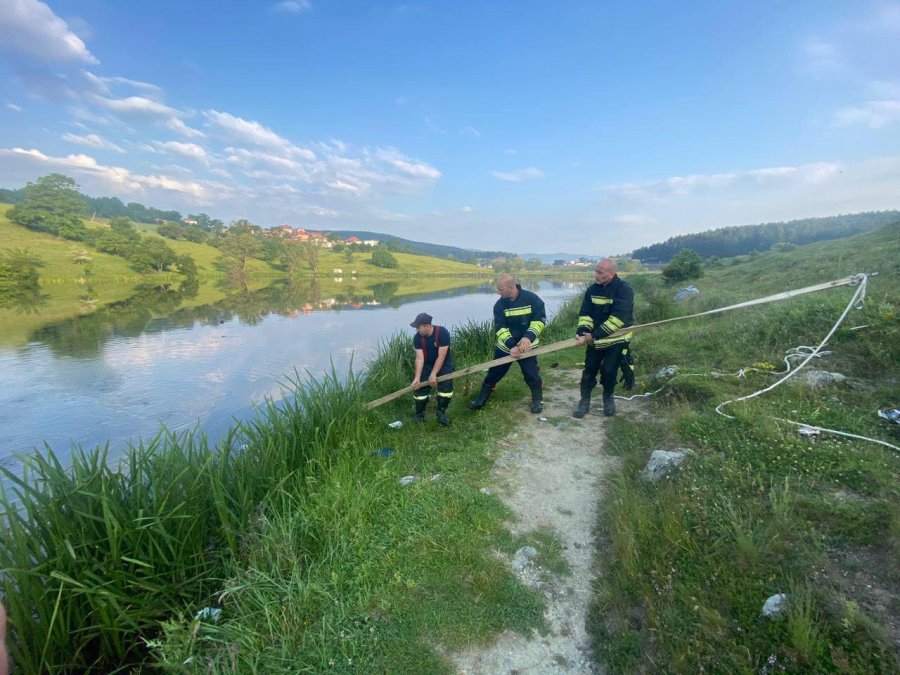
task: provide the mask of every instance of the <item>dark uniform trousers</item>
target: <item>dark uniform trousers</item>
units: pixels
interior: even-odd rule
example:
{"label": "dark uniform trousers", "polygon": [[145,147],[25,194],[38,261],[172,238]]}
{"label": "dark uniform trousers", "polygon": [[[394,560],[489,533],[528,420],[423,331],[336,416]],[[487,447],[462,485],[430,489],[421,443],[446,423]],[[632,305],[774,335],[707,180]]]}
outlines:
{"label": "dark uniform trousers", "polygon": [[[519,358],[517,362],[522,372],[525,381],[529,388],[533,388],[542,386],[542,381],[540,377],[537,357]],[[493,389],[500,380],[506,375],[512,364],[512,362],[492,367],[489,369],[484,381],[484,385]],[[509,355],[509,353],[495,347],[493,359],[498,359]]]}
{"label": "dark uniform trousers", "polygon": [[[415,400],[427,400],[431,392],[431,386],[426,383],[434,367],[434,363],[426,363],[423,368],[421,379],[422,385],[412,393]],[[453,395],[453,380],[446,380],[437,383],[437,388],[438,396],[450,399]],[[444,366],[437,375],[441,376],[454,371],[445,362]]]}
{"label": "dark uniform trousers", "polygon": [[605,395],[612,395],[615,387],[622,354],[629,344],[623,340],[621,343],[598,349],[589,345],[586,349],[584,368],[581,381],[582,391],[586,389],[590,391],[596,386],[598,372]]}

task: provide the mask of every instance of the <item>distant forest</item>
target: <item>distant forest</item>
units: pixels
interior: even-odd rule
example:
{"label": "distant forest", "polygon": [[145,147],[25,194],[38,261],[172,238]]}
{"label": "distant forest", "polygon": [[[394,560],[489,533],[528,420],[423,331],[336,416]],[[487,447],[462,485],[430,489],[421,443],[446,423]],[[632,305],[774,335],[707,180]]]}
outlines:
{"label": "distant forest", "polygon": [[663,242],[634,250],[632,256],[644,263],[666,263],[682,249],[691,249],[704,258],[715,257],[730,257],[769,250],[772,246],[780,243],[805,244],[823,240],[837,239],[873,230],[900,220],[900,211],[890,210],[843,215],[743,226],[731,226],[694,234],[681,235],[670,238]]}
{"label": "distant forest", "polygon": [[457,260],[474,262],[471,258],[481,261],[490,260],[500,257],[513,257],[513,253],[501,251],[484,251],[416,241],[375,232],[356,230],[329,230],[325,232],[345,238],[355,236],[362,240],[378,240],[386,243],[393,250],[443,258],[452,258]]}
{"label": "distant forest", "polygon": [[[173,210],[165,211],[133,202],[126,204],[116,197],[92,197],[81,195],[85,205],[85,214],[105,218],[126,217],[135,222],[152,223],[159,221],[180,221],[182,217],[180,212]],[[0,203],[19,204],[25,199],[25,188],[12,190],[0,188]]]}

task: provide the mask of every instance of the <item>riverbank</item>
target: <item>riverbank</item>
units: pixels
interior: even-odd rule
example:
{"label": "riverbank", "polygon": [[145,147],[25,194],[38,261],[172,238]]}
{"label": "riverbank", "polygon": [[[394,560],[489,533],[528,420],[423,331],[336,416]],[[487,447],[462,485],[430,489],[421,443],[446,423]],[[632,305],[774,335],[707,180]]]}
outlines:
{"label": "riverbank", "polygon": [[[3,535],[2,564],[18,592],[8,596],[23,673],[68,669],[106,672],[126,664],[158,663],[168,672],[486,672],[522,651],[534,660],[508,662],[524,669],[553,660],[547,670],[604,668],[609,672],[893,672],[896,656],[900,457],[865,440],[804,437],[771,417],[789,418],[891,442],[897,432],[873,413],[894,396],[900,365],[896,299],[900,294],[898,229],[876,233],[751,259],[709,272],[690,307],[675,305],[658,281],[637,279],[639,320],[681,315],[863,271],[876,271],[865,304],[835,336],[819,369],[840,372],[851,382],[817,389],[795,383],[733,408],[733,421],[715,414],[715,406],[769,384],[780,355],[799,344],[817,344],[840,315],[852,292],[845,288],[714,318],[688,321],[641,334],[635,345],[641,391],[661,390],[644,403],[625,404],[612,421],[595,415],[576,421],[569,416],[582,352],[568,349],[541,360],[547,383],[545,415],[528,415],[522,378],[512,370],[484,410],[474,414],[464,407],[481,382],[478,376],[457,380],[449,430],[438,426],[431,408],[425,425],[411,425],[408,399],[365,413],[360,404],[406,385],[411,377],[408,338],[384,343],[365,380],[330,377],[302,389],[282,407],[267,407],[216,453],[196,441],[162,438],[133,460],[125,473],[107,472],[93,459],[63,478],[51,462],[39,468],[49,479],[33,495],[32,526],[18,521]],[[491,337],[487,324],[473,324],[454,333],[459,368],[488,359]],[[651,483],[640,476],[652,449],[690,448],[693,455],[661,482]],[[570,307],[547,328],[547,343],[569,337],[576,321]],[[763,601],[780,592],[790,599],[782,618],[763,619]],[[667,365],[679,365],[675,377],[655,382],[650,377]],[[585,633],[577,631],[587,601]]]}

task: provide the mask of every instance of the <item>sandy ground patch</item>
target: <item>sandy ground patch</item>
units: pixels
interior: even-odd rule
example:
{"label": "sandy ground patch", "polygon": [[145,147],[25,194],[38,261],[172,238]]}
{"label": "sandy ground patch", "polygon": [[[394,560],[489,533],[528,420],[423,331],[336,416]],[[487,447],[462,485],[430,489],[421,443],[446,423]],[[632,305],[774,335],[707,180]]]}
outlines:
{"label": "sandy ground patch", "polygon": [[[572,574],[558,576],[520,557],[511,561],[512,568],[521,581],[542,593],[546,601],[544,617],[549,630],[546,635],[525,636],[510,632],[502,634],[493,644],[450,655],[459,674],[514,674],[521,675],[583,673],[602,673],[601,669],[592,662],[585,620],[591,597],[591,583],[595,575],[595,543],[594,530],[603,496],[602,480],[618,461],[604,454],[605,419],[596,404],[583,420],[572,419],[571,413],[577,403],[580,370],[560,372],[559,382],[545,385],[543,415],[530,415],[525,409],[520,429],[499,442],[504,451],[496,461],[493,471],[493,484],[488,486],[516,515],[508,527],[516,535],[537,531],[551,531],[560,542]],[[619,401],[619,410],[626,413],[631,404]]]}

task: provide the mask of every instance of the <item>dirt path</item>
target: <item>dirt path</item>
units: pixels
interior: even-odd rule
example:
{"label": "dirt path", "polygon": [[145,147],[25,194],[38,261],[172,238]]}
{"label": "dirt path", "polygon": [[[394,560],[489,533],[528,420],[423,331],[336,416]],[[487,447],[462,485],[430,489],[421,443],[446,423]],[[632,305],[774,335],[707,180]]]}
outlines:
{"label": "dirt path", "polygon": [[[571,413],[577,402],[580,371],[564,371],[554,375],[552,383],[545,382],[544,412],[541,416],[524,413],[521,429],[499,442],[507,450],[497,459],[493,471],[493,483],[489,486],[515,514],[515,520],[508,525],[515,536],[533,532],[551,532],[562,545],[562,553],[572,573],[560,576],[540,567],[528,557],[529,551],[521,549],[510,563],[520,581],[542,593],[546,602],[544,617],[549,630],[546,635],[525,636],[509,632],[502,634],[495,643],[484,648],[474,648],[452,656],[459,675],[492,674],[529,675],[603,672],[592,663],[585,619],[591,597],[595,552],[594,530],[603,493],[602,479],[615,465],[616,460],[603,454],[605,419],[595,406],[583,420],[572,419]],[[627,411],[628,404],[619,404],[620,411]]]}

